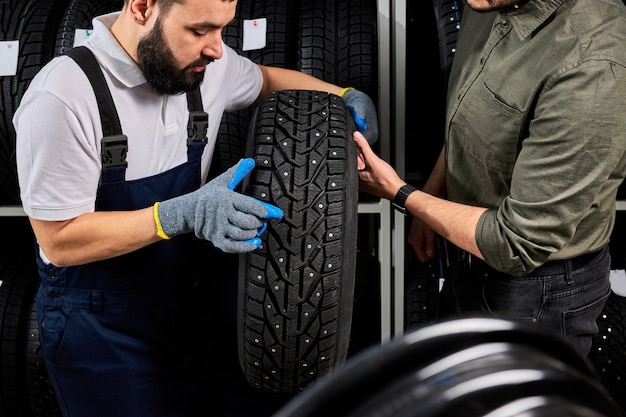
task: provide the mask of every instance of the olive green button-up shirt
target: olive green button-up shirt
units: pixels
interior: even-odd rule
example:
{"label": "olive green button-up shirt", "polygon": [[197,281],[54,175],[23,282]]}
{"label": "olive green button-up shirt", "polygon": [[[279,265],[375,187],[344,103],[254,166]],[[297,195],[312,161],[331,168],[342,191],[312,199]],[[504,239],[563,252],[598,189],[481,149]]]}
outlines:
{"label": "olive green button-up shirt", "polygon": [[549,260],[566,259],[597,250],[607,244],[614,224],[616,193],[626,173],[626,9],[620,0],[529,0],[522,8],[497,12],[481,13],[465,8],[449,85],[446,143],[446,177],[448,198],[453,201],[490,208],[480,219],[476,232],[477,243],[488,264],[501,271],[517,275],[527,273]]}

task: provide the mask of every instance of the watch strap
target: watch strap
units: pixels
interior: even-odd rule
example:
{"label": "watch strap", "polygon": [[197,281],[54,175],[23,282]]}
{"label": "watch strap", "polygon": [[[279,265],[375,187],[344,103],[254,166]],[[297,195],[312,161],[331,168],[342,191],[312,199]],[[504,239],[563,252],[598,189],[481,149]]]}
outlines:
{"label": "watch strap", "polygon": [[417,188],[409,184],[406,184],[400,188],[394,198],[392,202],[392,206],[397,210],[402,213],[406,215],[407,211],[405,205],[407,199],[409,195],[413,192],[417,190]]}

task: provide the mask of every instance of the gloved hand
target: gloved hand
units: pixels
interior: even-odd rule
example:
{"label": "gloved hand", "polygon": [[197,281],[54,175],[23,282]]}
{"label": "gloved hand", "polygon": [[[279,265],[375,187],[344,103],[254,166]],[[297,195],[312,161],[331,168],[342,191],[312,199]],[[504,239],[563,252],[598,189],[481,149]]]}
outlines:
{"label": "gloved hand", "polygon": [[353,117],[357,128],[367,140],[370,145],[374,144],[378,139],[379,132],[378,131],[377,112],[374,103],[368,95],[351,87],[343,89],[340,94]]}
{"label": "gloved hand", "polygon": [[158,203],[154,204],[154,216],[159,236],[165,239],[187,232],[194,232],[197,237],[208,240],[225,252],[247,252],[260,247],[261,240],[258,236],[265,231],[267,219],[281,219],[284,215],[280,208],[234,191],[235,187],[251,172],[255,165],[254,159],[248,158],[241,160],[234,166],[196,191]]}

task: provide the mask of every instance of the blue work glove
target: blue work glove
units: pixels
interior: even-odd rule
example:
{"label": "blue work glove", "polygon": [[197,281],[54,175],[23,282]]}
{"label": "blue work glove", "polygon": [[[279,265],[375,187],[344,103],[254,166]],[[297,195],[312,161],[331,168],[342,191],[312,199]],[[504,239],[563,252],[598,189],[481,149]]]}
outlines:
{"label": "blue work glove", "polygon": [[184,233],[194,232],[197,237],[210,241],[221,250],[232,253],[252,251],[260,246],[261,240],[258,236],[264,232],[269,219],[281,219],[284,215],[280,208],[234,191],[235,187],[253,170],[255,163],[252,158],[241,160],[234,166],[196,191],[158,203],[154,204],[154,216],[159,236],[165,239]]}
{"label": "blue work glove", "polygon": [[351,87],[343,89],[340,94],[353,117],[358,131],[362,133],[370,145],[374,144],[378,139],[379,132],[378,131],[377,112],[374,103],[368,95]]}

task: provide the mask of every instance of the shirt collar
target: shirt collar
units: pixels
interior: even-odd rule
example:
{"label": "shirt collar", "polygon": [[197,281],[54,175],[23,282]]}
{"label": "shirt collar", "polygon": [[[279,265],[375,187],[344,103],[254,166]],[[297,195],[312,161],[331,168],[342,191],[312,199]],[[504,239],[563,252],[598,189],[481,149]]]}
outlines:
{"label": "shirt collar", "polygon": [[120,12],[116,12],[97,17],[93,21],[93,31],[87,42],[97,53],[102,65],[109,71],[126,87],[132,88],[146,83],[146,80],[141,70],[119,43],[110,30],[111,27],[120,14]]}
{"label": "shirt collar", "polygon": [[568,0],[530,0],[518,9],[512,9],[500,12],[502,16],[508,18],[511,22],[514,29],[521,41],[529,36],[553,15],[556,10]]}

